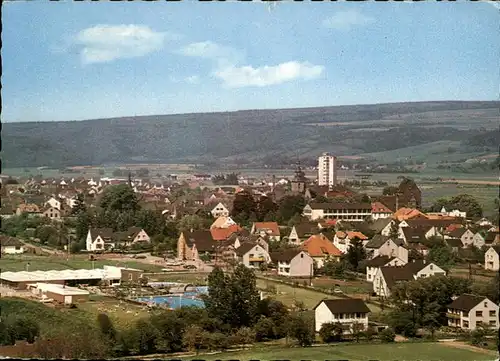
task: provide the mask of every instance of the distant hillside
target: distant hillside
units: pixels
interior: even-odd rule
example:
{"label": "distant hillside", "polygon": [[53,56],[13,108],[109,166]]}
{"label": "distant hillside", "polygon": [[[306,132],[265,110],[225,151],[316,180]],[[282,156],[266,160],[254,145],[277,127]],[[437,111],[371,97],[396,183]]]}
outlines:
{"label": "distant hillside", "polygon": [[311,156],[327,151],[342,155],[353,155],[389,151],[441,141],[460,142],[464,152],[470,152],[471,148],[498,146],[498,140],[493,131],[498,129],[498,121],[500,102],[466,102],[450,101],[325,107],[275,110],[251,110],[232,112],[130,117],[81,121],[4,123],[2,127],[2,166],[7,167],[28,167],[43,166],[60,167],[72,165],[98,165],[106,163],[127,163],[150,162],[165,163],[231,161],[266,162],[284,157]]}

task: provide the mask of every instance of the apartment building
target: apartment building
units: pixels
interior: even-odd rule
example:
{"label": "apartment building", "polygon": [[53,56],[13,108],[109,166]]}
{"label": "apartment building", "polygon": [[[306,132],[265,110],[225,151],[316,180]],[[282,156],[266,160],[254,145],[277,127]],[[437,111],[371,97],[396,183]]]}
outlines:
{"label": "apartment building", "polygon": [[322,186],[323,185],[333,186],[337,185],[337,170],[336,157],[331,155],[328,153],[323,153],[318,159],[318,185]]}

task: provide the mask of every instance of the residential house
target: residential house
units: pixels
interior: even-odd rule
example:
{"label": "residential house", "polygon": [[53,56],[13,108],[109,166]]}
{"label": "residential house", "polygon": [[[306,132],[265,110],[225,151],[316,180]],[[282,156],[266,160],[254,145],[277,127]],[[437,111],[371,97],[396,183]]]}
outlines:
{"label": "residential house", "polygon": [[390,235],[392,226],[397,223],[394,219],[390,218],[380,218],[374,221],[369,225],[371,230],[376,234],[380,234],[385,236],[389,236]]}
{"label": "residential house", "polygon": [[113,248],[115,243],[114,238],[114,231],[110,228],[90,228],[87,235],[86,240],[86,250],[90,252],[100,251],[104,251],[106,249]]}
{"label": "residential house", "polygon": [[372,220],[377,221],[375,220],[382,219],[386,219],[390,218],[393,214],[393,211],[383,204],[384,203],[378,202],[374,202],[370,205],[372,206]]}
{"label": "residential house", "polygon": [[308,238],[316,233],[319,229],[318,225],[314,223],[304,222],[306,223],[301,223],[293,226],[288,239],[289,243],[295,244],[297,245],[301,243]]}
{"label": "residential house", "polygon": [[484,266],[485,270],[498,271],[500,268],[500,260],[499,262],[500,254],[500,245],[496,245],[489,247],[489,248],[485,253],[485,262]]}
{"label": "residential house", "polygon": [[228,239],[231,235],[239,232],[242,230],[240,226],[236,224],[235,224],[225,228],[211,228],[210,231],[212,235],[213,240],[218,241],[223,241]]}
{"label": "residential house", "polygon": [[421,277],[428,277],[436,275],[446,275],[446,273],[443,269],[431,262],[428,262],[424,260],[414,260],[403,266],[381,267],[377,270],[373,279],[373,292],[379,296],[384,297],[388,297],[391,295],[391,291],[394,286],[399,283],[414,280]]}
{"label": "residential house", "polygon": [[337,231],[333,239],[333,244],[339,249],[341,253],[345,254],[350,247],[353,240],[357,238],[366,244],[368,238],[364,234],[360,232],[349,231],[343,232],[345,231]]}
{"label": "residential house", "polygon": [[218,204],[214,206],[210,212],[214,218],[221,217],[228,217],[229,215],[229,211],[227,207],[221,202],[218,203]]}
{"label": "residential house", "polygon": [[401,222],[401,221],[413,219],[427,219],[426,215],[417,209],[409,208],[400,208],[393,214],[393,218]]}
{"label": "residential house", "polygon": [[458,253],[460,249],[462,249],[464,246],[460,238],[446,238],[444,242],[450,247],[453,253]]}
{"label": "residential house", "polygon": [[482,248],[485,244],[486,242],[484,233],[480,231],[479,231],[475,233],[473,237],[472,245],[478,248]]}
{"label": "residential house", "polygon": [[17,239],[12,237],[1,235],[0,236],[1,255],[2,254],[21,254],[25,252],[25,248],[23,243]]}
{"label": "residential house", "polygon": [[249,242],[243,242],[235,251],[236,255],[239,262],[244,264],[246,267],[259,269],[263,263],[268,264],[272,261],[271,260],[270,255],[266,249],[258,244]]}
{"label": "residential house", "polygon": [[231,217],[227,216],[220,216],[214,221],[210,227],[210,229],[217,228],[228,228],[237,224]]}
{"label": "residential house", "polygon": [[482,296],[467,294],[463,294],[451,302],[447,307],[447,311],[448,326],[452,327],[456,327],[467,330],[474,330],[480,325],[496,329],[499,327],[498,314],[499,310],[499,306],[489,299]]}
{"label": "residential house", "polygon": [[488,231],[485,236],[485,246],[492,246],[492,245],[500,243],[500,235],[498,231],[496,230],[494,231]]}
{"label": "residential house", "polygon": [[61,221],[61,210],[58,208],[51,206],[47,207],[43,207],[41,210],[43,218],[44,217],[48,218],[52,220],[56,220]]}
{"label": "residential house", "polygon": [[463,247],[467,247],[473,244],[474,234],[470,229],[464,228],[457,228],[447,233],[444,237],[445,239],[452,238],[457,238],[461,240],[462,246]]}
{"label": "residential house", "polygon": [[277,264],[278,275],[293,277],[312,277],[314,270],[314,260],[308,253],[301,249],[288,249],[278,252],[273,253],[270,255],[273,262]]}
{"label": "residential house", "polygon": [[280,231],[279,226],[277,222],[254,222],[251,229],[250,233],[253,234],[257,234],[263,236],[269,236],[270,239],[274,241],[280,241]]}
{"label": "residential house", "polygon": [[45,206],[46,206],[58,209],[59,210],[61,210],[61,202],[54,197],[50,197],[50,199],[45,202],[44,205]]}
{"label": "residential house", "polygon": [[318,235],[314,235],[308,238],[302,245],[302,249],[308,253],[312,257],[316,264],[317,268],[323,268],[324,262],[328,259],[333,259],[339,261],[342,254],[338,248],[333,245],[324,235],[320,234]]}
{"label": "residential house", "polygon": [[16,210],[16,215],[27,214],[29,215],[27,216],[38,216],[41,214],[40,209],[37,204],[29,203],[23,203],[18,206]]}
{"label": "residential house", "polygon": [[303,213],[304,216],[311,220],[315,220],[327,218],[332,219],[360,222],[364,221],[367,217],[371,217],[372,208],[370,203],[316,203],[312,202],[305,206]]}
{"label": "residential house", "polygon": [[145,231],[145,230],[139,227],[130,227],[127,231],[121,232],[115,232],[113,236],[113,240],[115,241],[114,247],[119,245],[123,247],[129,247],[135,244],[140,243],[145,244],[150,243],[151,240],[149,236]]}
{"label": "residential house", "polygon": [[320,331],[323,324],[328,323],[339,323],[343,326],[345,334],[348,334],[365,330],[368,328],[368,314],[370,310],[362,299],[352,298],[347,298],[343,299],[323,299],[318,305],[314,307],[315,315],[315,328],[316,332]]}
{"label": "residential house", "polygon": [[379,256],[386,256],[390,258],[396,257],[406,263],[408,262],[409,255],[409,251],[404,245],[402,239],[394,239],[394,240],[390,237],[379,235],[375,235],[365,246],[366,254],[373,259]]}
{"label": "residential house", "polygon": [[384,256],[377,256],[370,260],[366,261],[366,280],[369,282],[373,282],[378,269],[381,267],[402,266],[406,264],[407,262],[400,259],[396,257],[391,257],[383,255]]}
{"label": "residential house", "polygon": [[180,260],[199,260],[200,255],[205,254],[214,255],[216,248],[216,242],[213,238],[210,230],[198,230],[194,231],[185,231],[180,234],[177,245],[177,258]]}

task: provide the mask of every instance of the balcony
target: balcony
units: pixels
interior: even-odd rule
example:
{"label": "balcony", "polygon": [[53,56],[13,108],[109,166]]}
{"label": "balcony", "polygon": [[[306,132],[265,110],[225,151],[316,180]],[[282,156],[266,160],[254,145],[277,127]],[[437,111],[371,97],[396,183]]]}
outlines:
{"label": "balcony", "polygon": [[451,313],[447,312],[446,315],[447,318],[451,319],[455,319],[459,320],[461,319],[461,315],[456,313]]}

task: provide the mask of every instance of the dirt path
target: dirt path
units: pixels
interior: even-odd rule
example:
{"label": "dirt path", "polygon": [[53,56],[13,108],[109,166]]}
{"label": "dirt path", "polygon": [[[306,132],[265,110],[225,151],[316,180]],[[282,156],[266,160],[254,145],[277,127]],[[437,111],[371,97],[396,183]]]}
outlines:
{"label": "dirt path", "polygon": [[464,342],[458,341],[455,341],[451,342],[439,342],[442,344],[451,347],[469,350],[475,352],[486,354],[493,356],[497,356],[497,352],[490,350],[484,349],[479,347],[473,346]]}
{"label": "dirt path", "polygon": [[500,185],[500,181],[485,180],[461,179],[446,179],[442,180],[442,183],[449,183],[468,184],[489,185]]}

